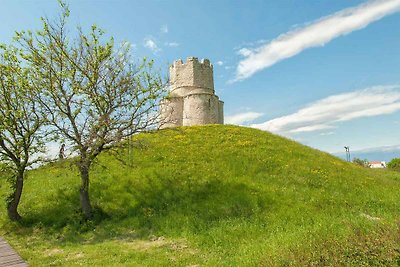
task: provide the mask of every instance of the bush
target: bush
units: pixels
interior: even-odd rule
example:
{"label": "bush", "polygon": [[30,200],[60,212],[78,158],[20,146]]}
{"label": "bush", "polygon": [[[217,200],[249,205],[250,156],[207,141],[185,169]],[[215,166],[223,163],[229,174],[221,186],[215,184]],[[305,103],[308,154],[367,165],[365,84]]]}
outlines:
{"label": "bush", "polygon": [[367,159],[361,160],[363,159],[355,158],[354,157],[353,162],[354,164],[364,167],[369,167],[369,163]]}
{"label": "bush", "polygon": [[395,158],[391,160],[387,165],[388,168],[395,171],[399,171],[400,173],[400,158]]}

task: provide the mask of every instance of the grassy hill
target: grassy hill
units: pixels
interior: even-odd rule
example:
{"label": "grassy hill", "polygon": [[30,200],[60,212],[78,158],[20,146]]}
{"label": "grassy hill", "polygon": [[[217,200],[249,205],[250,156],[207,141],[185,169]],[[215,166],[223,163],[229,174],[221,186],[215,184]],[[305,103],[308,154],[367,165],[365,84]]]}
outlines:
{"label": "grassy hill", "polygon": [[[7,221],[4,206],[0,210],[0,235],[6,238],[32,266],[50,265],[117,266],[235,266],[364,265],[400,265],[400,174],[388,171],[365,169],[343,161],[330,155],[275,135],[254,129],[231,126],[201,126],[159,131],[136,136],[133,153],[120,149],[102,156],[92,170],[91,190],[92,204],[97,207],[96,218],[92,223],[80,221],[78,191],[80,180],[77,170],[70,161],[54,163],[29,173],[20,209],[25,219],[21,226]],[[0,190],[2,197],[8,192],[3,180]]]}

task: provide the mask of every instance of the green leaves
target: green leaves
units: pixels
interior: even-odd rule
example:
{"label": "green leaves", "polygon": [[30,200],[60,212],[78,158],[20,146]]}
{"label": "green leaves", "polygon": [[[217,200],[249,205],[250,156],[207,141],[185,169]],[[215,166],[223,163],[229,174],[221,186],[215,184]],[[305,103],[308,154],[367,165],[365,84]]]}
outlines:
{"label": "green leaves", "polygon": [[[53,140],[60,137],[67,141],[74,150],[78,152],[79,158],[77,162],[79,168],[90,166],[101,152],[112,147],[122,140],[138,132],[158,127],[158,116],[159,102],[166,94],[165,82],[153,68],[154,62],[145,58],[134,66],[130,50],[130,46],[125,44],[116,48],[113,38],[106,38],[105,32],[94,23],[87,33],[78,26],[76,38],[71,38],[67,29],[67,23],[70,12],[67,4],[60,0],[61,13],[57,20],[53,21],[42,17],[42,28],[38,31],[18,32],[15,39],[22,51],[15,53],[5,54],[14,62],[15,67],[26,66],[26,70],[22,67],[18,70],[26,76],[25,81],[21,80],[16,87],[21,88],[32,88],[23,93],[36,92],[29,99],[35,99],[35,109],[46,122],[46,131],[51,135]],[[12,114],[12,118],[26,117],[24,113],[13,110],[6,114]],[[82,175],[82,182],[86,189],[90,179]]]}
{"label": "green leaves", "polygon": [[395,158],[391,160],[387,165],[388,168],[392,170],[400,172],[400,158]]}
{"label": "green leaves", "polygon": [[17,210],[22,192],[25,170],[36,161],[34,157],[41,152],[44,144],[43,137],[40,131],[46,120],[38,112],[40,109],[36,101],[36,97],[38,92],[34,89],[30,70],[25,63],[24,51],[11,45],[1,45],[0,50],[0,159],[3,165],[7,167],[7,180],[10,186],[10,193],[6,199],[8,213],[11,220],[18,220],[21,218]]}
{"label": "green leaves", "polygon": [[66,2],[62,0],[58,0],[58,2],[59,4],[62,9],[62,15],[66,17],[69,17],[70,13],[69,7],[67,3]]}

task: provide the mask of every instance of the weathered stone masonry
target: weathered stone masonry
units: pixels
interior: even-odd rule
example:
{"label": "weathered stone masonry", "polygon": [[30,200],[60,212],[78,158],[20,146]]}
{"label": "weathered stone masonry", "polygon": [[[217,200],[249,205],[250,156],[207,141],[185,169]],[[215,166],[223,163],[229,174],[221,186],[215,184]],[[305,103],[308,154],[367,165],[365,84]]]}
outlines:
{"label": "weathered stone masonry", "polygon": [[196,57],[189,57],[185,63],[180,60],[175,61],[170,67],[170,90],[168,98],[161,103],[161,115],[163,122],[162,128],[168,128],[172,127],[211,124],[223,124],[223,103],[215,94],[213,76],[213,67],[209,60],[205,59],[200,63]]}

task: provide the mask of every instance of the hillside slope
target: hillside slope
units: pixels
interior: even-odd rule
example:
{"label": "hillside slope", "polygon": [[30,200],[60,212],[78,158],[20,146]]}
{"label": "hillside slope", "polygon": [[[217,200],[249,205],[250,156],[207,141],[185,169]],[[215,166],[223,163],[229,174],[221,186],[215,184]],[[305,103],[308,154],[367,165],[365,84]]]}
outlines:
{"label": "hillside slope", "polygon": [[[91,184],[92,204],[97,207],[96,219],[92,222],[80,221],[78,188],[80,180],[72,161],[54,163],[29,173],[20,210],[25,219],[21,226],[7,221],[4,206],[0,210],[0,234],[11,243],[32,266],[64,265],[107,266],[224,266],[341,265],[349,263],[355,265],[400,264],[399,212],[400,208],[400,174],[388,171],[365,169],[276,135],[254,129],[232,126],[202,126],[179,128],[138,135],[132,144],[134,152],[122,148],[103,155],[92,169]],[[8,191],[3,181],[0,190],[3,197]]]}

